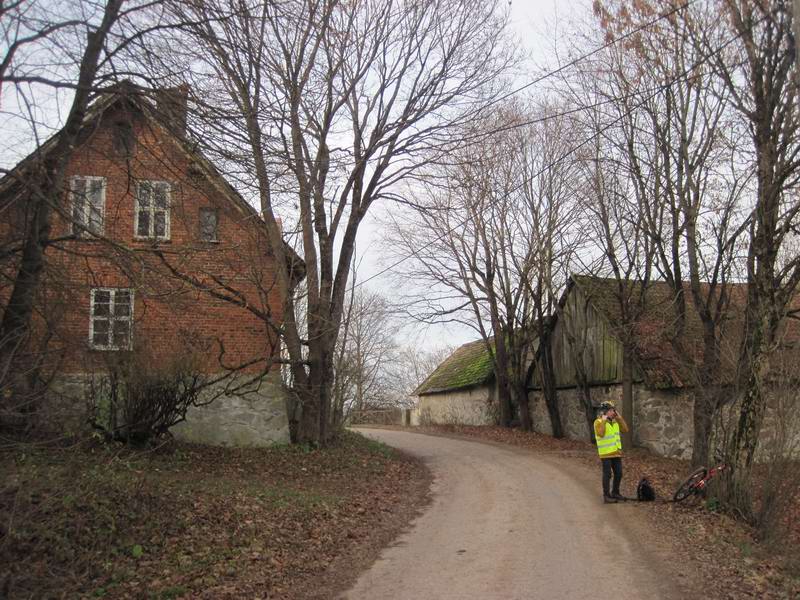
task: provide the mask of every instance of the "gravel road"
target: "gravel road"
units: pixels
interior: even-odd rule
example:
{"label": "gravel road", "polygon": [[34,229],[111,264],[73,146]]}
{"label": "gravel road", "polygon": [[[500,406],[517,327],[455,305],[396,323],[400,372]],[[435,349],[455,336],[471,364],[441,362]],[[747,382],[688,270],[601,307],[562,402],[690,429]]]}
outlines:
{"label": "gravel road", "polygon": [[617,600],[681,597],[664,563],[669,560],[668,551],[655,545],[643,519],[644,503],[602,504],[599,474],[574,461],[548,454],[537,454],[525,449],[393,430],[361,429],[361,433],[424,459],[434,474],[431,505],[412,524],[410,529],[396,540],[342,597],[348,600],[415,599],[592,599],[608,597]]}

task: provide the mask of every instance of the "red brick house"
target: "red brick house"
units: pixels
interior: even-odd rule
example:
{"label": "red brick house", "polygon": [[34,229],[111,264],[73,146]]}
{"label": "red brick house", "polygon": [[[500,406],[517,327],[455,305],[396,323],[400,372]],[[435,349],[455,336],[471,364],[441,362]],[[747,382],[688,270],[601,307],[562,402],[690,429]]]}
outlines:
{"label": "red brick house", "polygon": [[[46,270],[37,304],[35,328],[40,338],[47,332],[46,352],[54,378],[54,398],[48,410],[62,422],[77,424],[84,421],[92,383],[105,372],[109,362],[135,357],[137,368],[169,369],[171,364],[191,359],[193,367],[209,379],[219,379],[211,405],[190,410],[186,422],[174,428],[176,435],[196,441],[236,444],[259,444],[289,439],[279,366],[274,361],[281,349],[274,328],[280,324],[283,302],[276,283],[276,268],[289,268],[295,282],[303,278],[303,262],[291,251],[291,265],[278,265],[271,255],[261,216],[244,200],[186,136],[186,90],[169,90],[153,100],[131,84],[123,83],[107,91],[89,110],[77,148],[67,168],[68,191],[53,225]],[[30,216],[25,205],[25,172],[30,156],[0,183],[0,209],[7,217],[0,226],[0,240],[9,248]],[[14,263],[1,263],[4,276],[13,272]],[[5,278],[0,296],[8,298],[8,284]],[[52,140],[40,146],[40,154],[52,146]]]}

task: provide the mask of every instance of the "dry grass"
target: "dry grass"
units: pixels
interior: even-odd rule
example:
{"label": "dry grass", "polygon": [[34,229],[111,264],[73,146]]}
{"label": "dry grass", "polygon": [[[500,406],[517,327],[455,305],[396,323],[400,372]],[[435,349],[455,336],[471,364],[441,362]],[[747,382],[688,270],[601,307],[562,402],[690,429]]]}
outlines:
{"label": "dry grass", "polygon": [[5,473],[0,493],[0,597],[23,598],[97,597],[102,598],[327,598],[346,585],[407,522],[427,496],[428,476],[424,468],[381,445],[354,434],[345,434],[338,444],[323,451],[291,446],[268,449],[231,449],[175,444],[147,453],[101,444],[81,445],[67,449],[13,451],[0,454],[0,472]]}

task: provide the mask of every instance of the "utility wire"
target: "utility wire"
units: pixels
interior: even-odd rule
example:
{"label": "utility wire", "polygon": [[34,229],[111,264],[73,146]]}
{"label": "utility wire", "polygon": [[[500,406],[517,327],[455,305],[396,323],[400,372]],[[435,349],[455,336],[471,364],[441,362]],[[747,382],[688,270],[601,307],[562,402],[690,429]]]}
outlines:
{"label": "utility wire", "polygon": [[577,57],[555,69],[548,72],[519,87],[512,90],[498,98],[496,98],[487,104],[487,108],[536,85],[541,82],[566,70],[602,51],[632,37],[638,33],[675,14],[687,8],[699,0],[686,0],[688,1],[674,7],[666,12],[660,13],[652,19],[636,27],[630,31],[599,46],[587,53]]}
{"label": "utility wire", "polygon": [[[742,35],[738,34],[706,55],[669,81],[655,88],[655,91],[611,122],[606,128],[613,126],[675,83],[685,78],[690,73],[733,43]],[[598,131],[538,171],[515,186],[504,194],[503,199],[507,198],[513,193],[521,189],[551,168],[555,166],[601,135],[604,131]],[[385,274],[406,261],[419,255],[422,249],[417,249],[399,259],[380,271],[359,282],[353,287],[359,287]],[[450,234],[469,222],[472,218],[466,218],[434,238],[434,242],[440,241]],[[589,109],[613,102],[622,98],[615,97],[587,107],[582,107],[564,112],[568,114]],[[549,115],[531,122],[542,122],[560,115]],[[597,50],[585,56],[590,56],[600,50]],[[630,95],[640,95],[638,92]],[[487,210],[484,208],[481,213]],[[763,21],[764,17],[758,22]],[[688,3],[682,6],[688,6]]]}

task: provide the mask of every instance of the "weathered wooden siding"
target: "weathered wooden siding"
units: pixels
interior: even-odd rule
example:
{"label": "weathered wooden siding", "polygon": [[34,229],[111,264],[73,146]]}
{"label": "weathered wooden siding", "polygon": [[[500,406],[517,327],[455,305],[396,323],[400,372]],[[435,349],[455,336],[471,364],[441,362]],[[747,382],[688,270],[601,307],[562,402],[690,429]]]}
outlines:
{"label": "weathered wooden siding", "polygon": [[[586,297],[578,287],[574,286],[568,295],[563,309],[559,314],[551,340],[556,381],[557,387],[572,387],[577,385],[575,362],[577,349],[583,346],[582,357],[589,383],[594,385],[620,382],[622,377],[622,347],[611,334],[609,325],[592,306],[586,304]],[[533,377],[532,386],[536,388],[540,387],[538,368]]]}

